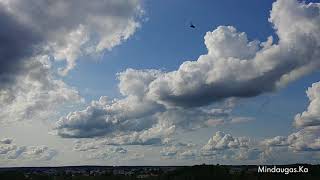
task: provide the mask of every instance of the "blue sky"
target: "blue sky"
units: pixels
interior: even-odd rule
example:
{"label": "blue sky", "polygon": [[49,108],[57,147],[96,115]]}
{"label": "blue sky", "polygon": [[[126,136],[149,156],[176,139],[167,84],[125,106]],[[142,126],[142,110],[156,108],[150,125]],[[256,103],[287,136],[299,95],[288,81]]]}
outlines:
{"label": "blue sky", "polygon": [[[206,1],[199,3],[192,1],[188,2],[182,1],[169,1],[146,1],[144,5],[146,12],[142,26],[127,42],[115,47],[110,52],[106,51],[98,63],[94,63],[87,61],[88,57],[84,57],[74,71],[66,78],[73,85],[79,87],[96,87],[108,91],[113,90],[109,96],[117,96],[116,85],[117,87],[116,74],[128,68],[141,69],[162,69],[166,71],[176,70],[184,60],[196,60],[198,56],[207,52],[203,38],[206,32],[212,30],[221,25],[231,25],[242,31],[247,33],[249,38],[265,41],[267,37],[274,34],[271,24],[267,21],[270,13],[272,2],[258,2],[253,0],[245,3],[234,1]],[[196,25],[196,29],[189,28],[190,21]],[[106,94],[102,92],[94,97],[98,97]],[[255,28],[250,28],[253,24]]]}
{"label": "blue sky", "polygon": [[[269,35],[277,38],[270,22],[268,22],[269,15],[272,5],[271,1],[260,2],[253,0],[244,2],[240,2],[231,0],[225,1],[204,1],[200,3],[193,1],[188,2],[182,1],[168,1],[146,1],[144,5],[146,12],[142,26],[127,42],[116,47],[111,51],[104,52],[102,58],[94,59],[88,61],[88,57],[84,57],[80,60],[79,64],[70,74],[66,79],[72,86],[79,87],[79,91],[85,96],[88,101],[94,100],[104,95],[112,98],[121,97],[118,87],[117,73],[121,72],[128,68],[141,69],[161,69],[164,71],[171,71],[176,69],[186,60],[195,60],[201,55],[207,53],[203,37],[207,31],[211,31],[221,25],[232,25],[242,32],[246,32],[250,40],[254,40],[265,41]],[[314,82],[318,80],[319,74],[315,73],[304,78],[277,92],[253,98],[242,103],[243,107],[235,109],[235,114],[255,117],[256,121],[241,127],[229,127],[226,129],[236,133],[251,136],[253,135],[262,137],[267,136],[271,137],[275,134],[284,135],[293,130],[292,123],[292,117],[307,106],[308,102],[304,91]],[[265,122],[277,124],[276,128],[264,130]],[[190,21],[196,25],[196,29],[189,28]],[[274,109],[282,108],[281,112],[274,112]],[[209,129],[206,135],[211,134],[213,130]],[[265,107],[261,108],[265,103]]]}
{"label": "blue sky", "polygon": [[[17,50],[17,56],[5,56],[11,53],[11,46],[1,44],[0,58],[12,57],[12,65],[6,61],[0,61],[0,95],[3,111],[0,115],[0,154],[0,166],[40,165],[44,164],[59,165],[95,164],[102,165],[174,165],[208,163],[218,163],[227,164],[319,162],[320,155],[319,134],[310,129],[318,127],[319,114],[318,96],[307,96],[306,91],[312,85],[311,91],[319,94],[315,84],[319,81],[319,39],[320,6],[316,0],[303,2],[286,0],[270,1],[249,0],[245,1],[226,0],[212,1],[186,1],[180,0],[146,1],[127,0],[119,2],[105,2],[97,0],[92,2],[60,1],[48,7],[44,4],[33,1],[29,4],[17,0],[16,4],[0,2],[0,12],[6,15],[0,21],[10,29],[20,29],[30,47],[32,53],[28,54],[17,45],[25,43],[12,35],[0,31],[0,35],[8,38]],[[264,45],[270,35],[274,40],[268,45]],[[44,11],[32,8],[43,5]],[[59,68],[66,68],[66,73],[60,73]],[[6,81],[5,77],[13,77],[14,81]],[[42,26],[51,21],[52,27]],[[274,81],[273,71],[279,74]],[[195,30],[189,27],[191,22],[195,25]],[[260,42],[255,45],[249,44],[256,40]],[[38,155],[35,149],[43,149]],[[256,151],[260,157],[253,157]],[[206,61],[211,63],[202,67]],[[231,64],[240,60],[238,65]],[[240,63],[247,63],[246,68]],[[204,69],[194,72],[196,68]],[[229,55],[225,49],[230,49]]]}

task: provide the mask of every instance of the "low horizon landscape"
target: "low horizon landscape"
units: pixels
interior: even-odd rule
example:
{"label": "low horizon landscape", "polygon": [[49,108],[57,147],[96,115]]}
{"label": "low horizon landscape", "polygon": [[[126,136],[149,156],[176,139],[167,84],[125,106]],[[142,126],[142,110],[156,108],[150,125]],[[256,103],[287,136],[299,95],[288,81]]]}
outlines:
{"label": "low horizon landscape", "polygon": [[[274,179],[272,180],[281,179],[281,180],[288,179],[301,179],[316,180],[320,175],[320,165],[297,164],[291,165],[268,166],[244,165],[237,166],[235,165],[209,165],[201,164],[203,165],[187,166],[75,166],[67,167],[69,166],[59,167],[29,167],[7,168],[0,168],[0,179],[12,179],[23,180],[34,179],[32,180],[41,179],[52,179],[56,180],[61,179],[118,179],[116,180],[126,179],[167,180],[192,179],[196,180],[220,178],[229,179],[242,179],[253,180]],[[297,172],[300,167],[303,169],[307,169],[308,172],[300,171],[302,172]],[[299,167],[295,172],[293,168],[296,168]]]}

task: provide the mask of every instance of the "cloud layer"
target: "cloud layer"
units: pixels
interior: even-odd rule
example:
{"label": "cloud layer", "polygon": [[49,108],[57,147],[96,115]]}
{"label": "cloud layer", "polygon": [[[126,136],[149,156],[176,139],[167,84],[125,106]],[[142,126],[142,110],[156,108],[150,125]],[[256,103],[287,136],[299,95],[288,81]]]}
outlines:
{"label": "cloud layer", "polygon": [[[140,70],[128,69],[118,74],[119,88],[122,98],[110,100],[104,95],[98,101],[93,101],[83,110],[71,112],[58,120],[54,129],[55,133],[62,138],[90,138],[87,143],[77,142],[74,151],[93,151],[90,158],[108,159],[115,155],[126,154],[128,149],[118,146],[137,145],[165,145],[159,155],[164,159],[190,159],[213,157],[242,160],[269,158],[277,150],[295,152],[318,152],[320,148],[319,130],[320,126],[320,83],[314,83],[307,92],[310,102],[307,110],[295,116],[294,125],[300,130],[288,136],[279,136],[264,140],[259,144],[252,144],[249,138],[236,137],[219,131],[215,133],[203,147],[198,150],[196,146],[177,144],[170,144],[169,140],[177,131],[190,130],[204,127],[247,122],[254,119],[249,117],[234,117],[231,113],[237,99],[257,96],[264,93],[275,91],[293,81],[320,68],[320,4],[300,2],[293,0],[277,0],[273,5],[270,15],[269,21],[273,26],[279,39],[276,43],[271,36],[264,42],[249,39],[245,32],[239,32],[234,26],[220,26],[204,35],[204,42],[208,52],[194,61],[184,61],[177,70],[168,72],[151,69]],[[56,75],[52,63],[65,60],[66,66],[58,69],[59,75],[65,75],[76,66],[77,59],[82,56],[96,55],[106,50],[110,50],[132,36],[139,26],[139,16],[144,14],[139,0],[108,1],[64,0],[46,1],[0,0],[0,22],[3,26],[0,31],[0,122],[33,119],[48,119],[56,108],[71,103],[78,103],[83,101],[76,89],[69,86]],[[50,160],[57,152],[45,146],[16,146],[10,138],[0,139],[0,158],[7,160],[14,159],[29,159]]]}
{"label": "cloud layer", "polygon": [[7,138],[5,138],[0,140],[0,160],[2,161],[19,159],[20,160],[46,160],[44,161],[51,160],[57,153],[58,152],[45,146],[18,146],[15,144],[13,144],[13,139]]}
{"label": "cloud layer", "polygon": [[[130,144],[135,138],[144,139],[139,135],[157,128],[158,140],[152,142],[159,142],[160,137],[166,137],[158,134],[169,134],[165,129],[192,129],[207,126],[213,126],[225,123],[226,118],[237,123],[239,118],[232,118],[229,114],[231,107],[227,104],[235,98],[256,96],[263,93],[273,91],[302,76],[319,68],[320,48],[320,25],[319,4],[313,3],[308,4],[285,0],[278,0],[273,5],[269,20],[273,25],[279,40],[275,43],[270,36],[266,42],[250,41],[245,33],[239,32],[233,26],[220,26],[211,32],[207,32],[204,38],[208,53],[200,56],[197,61],[185,61],[176,71],[164,72],[157,70],[139,70],[129,69],[119,74],[119,88],[124,98],[107,101],[105,97],[101,97],[99,101],[93,101],[85,110],[72,112],[68,115],[60,118],[55,129],[60,137],[79,138],[102,136],[113,139],[120,144]],[[145,140],[134,140],[134,142],[145,142]],[[240,117],[244,120],[251,118]],[[223,106],[218,108],[213,105]]]}

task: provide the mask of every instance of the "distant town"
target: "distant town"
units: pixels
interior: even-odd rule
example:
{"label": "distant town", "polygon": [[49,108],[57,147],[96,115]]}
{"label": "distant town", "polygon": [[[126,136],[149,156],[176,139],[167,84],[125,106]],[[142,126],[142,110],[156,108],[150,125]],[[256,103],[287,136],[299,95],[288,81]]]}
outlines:
{"label": "distant town", "polygon": [[[43,167],[16,167],[0,168],[0,180],[8,180],[15,179],[20,180],[29,180],[46,179],[50,180],[75,179],[118,179],[116,180],[128,179],[132,180],[137,179],[177,180],[182,179],[188,180],[199,179],[199,180],[216,178],[231,179],[254,179],[252,180],[275,179],[306,179],[315,180],[320,178],[320,165],[297,164],[291,165],[272,166],[270,165],[263,166],[251,165],[241,165],[237,166],[233,165],[209,165],[201,164],[203,165],[187,166],[89,166]],[[308,169],[308,172],[297,172],[289,171],[302,166],[304,169]],[[264,169],[271,169],[267,172],[258,172]],[[282,169],[288,172],[280,172]]]}

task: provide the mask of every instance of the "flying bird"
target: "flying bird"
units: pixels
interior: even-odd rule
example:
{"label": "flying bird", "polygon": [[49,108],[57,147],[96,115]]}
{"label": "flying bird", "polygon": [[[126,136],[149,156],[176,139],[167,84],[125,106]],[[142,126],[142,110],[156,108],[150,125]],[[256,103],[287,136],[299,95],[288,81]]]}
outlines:
{"label": "flying bird", "polygon": [[190,26],[192,28],[196,28],[191,21]]}

